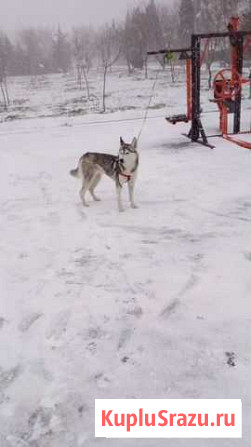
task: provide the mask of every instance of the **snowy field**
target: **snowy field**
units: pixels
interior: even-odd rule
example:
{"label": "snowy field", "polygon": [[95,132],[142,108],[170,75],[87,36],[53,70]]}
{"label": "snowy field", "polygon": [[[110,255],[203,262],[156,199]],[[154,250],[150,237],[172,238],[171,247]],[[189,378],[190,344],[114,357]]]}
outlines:
{"label": "snowy field", "polygon": [[[86,151],[117,152],[120,134],[127,141],[139,132],[141,121],[131,121],[133,117],[141,118],[153,80],[137,82],[137,92],[144,97],[136,110],[113,111],[105,115],[65,116],[38,118],[43,107],[48,110],[47,103],[37,108],[33,118],[0,123],[1,168],[0,187],[0,257],[1,279],[0,337],[0,447],[163,447],[250,447],[251,441],[251,207],[251,153],[219,138],[209,140],[217,147],[213,150],[192,143],[180,134],[188,130],[188,125],[169,126],[161,116],[176,109],[185,98],[182,86],[170,87],[163,100],[164,77],[157,87],[154,99],[155,104],[165,103],[162,109],[151,110],[140,143],[140,167],[136,191],[137,211],[129,208],[125,189],[124,194],[126,209],[122,214],[117,213],[114,186],[110,179],[103,179],[98,189],[103,202],[94,203],[87,209],[82,207],[78,194],[81,185],[69,175],[69,169],[76,167],[79,156]],[[243,440],[107,440],[94,438],[94,398],[241,398],[243,403]],[[128,89],[114,86],[119,101],[129,104],[130,81],[125,77]],[[217,131],[217,114],[207,114],[202,120],[213,132]],[[250,123],[249,106],[247,102],[246,121]],[[202,103],[207,101],[207,91]]]}
{"label": "snowy field", "polygon": [[[89,100],[85,88],[80,90],[75,73],[30,77],[21,77],[9,78],[8,86],[11,103],[8,111],[1,110],[0,103],[0,121],[12,121],[18,119],[45,117],[73,117],[87,115],[91,113],[99,114],[102,110],[103,75],[102,68],[89,70],[88,77],[90,96]],[[172,82],[169,66],[164,72],[154,65],[150,65],[148,71],[148,79],[145,79],[145,73],[139,70],[129,76],[125,67],[118,66],[113,68],[107,75],[106,104],[107,112],[128,111],[132,114],[147,107],[152,91],[153,81],[158,77],[158,83],[151,102],[150,109],[157,110],[161,113],[167,114],[184,113],[186,100],[185,85],[185,67],[181,65],[175,67],[175,83]],[[216,111],[216,106],[208,101],[213,98],[212,90],[208,91],[208,74],[204,67],[202,71],[202,106],[205,111]],[[244,85],[243,90],[244,99],[249,97],[249,85]],[[213,77],[221,67],[215,63],[212,67]],[[250,101],[244,101],[245,109],[251,110]],[[248,77],[249,71],[244,68],[244,74]]]}

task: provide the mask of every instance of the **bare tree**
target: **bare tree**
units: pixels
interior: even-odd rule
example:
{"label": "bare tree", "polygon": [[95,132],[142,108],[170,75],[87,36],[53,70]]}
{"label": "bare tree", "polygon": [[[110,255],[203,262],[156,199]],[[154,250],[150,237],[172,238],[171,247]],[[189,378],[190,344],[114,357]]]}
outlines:
{"label": "bare tree", "polygon": [[[178,6],[171,6],[162,5],[158,7],[158,12],[161,28],[162,30],[163,48],[174,48],[178,46],[180,42],[179,33],[179,21]],[[173,83],[174,83],[176,79],[175,64],[175,59],[174,54],[170,53],[167,57],[163,58],[162,56],[158,58],[159,63],[165,68],[165,63],[170,65],[171,78]]]}
{"label": "bare tree", "polygon": [[181,41],[182,45],[188,42],[190,42],[191,35],[194,31],[195,27],[195,17],[194,2],[191,0],[181,0],[180,7],[180,25]]}
{"label": "bare tree", "polygon": [[133,33],[132,18],[132,14],[128,12],[125,21],[124,25],[121,31],[121,50],[126,62],[128,70],[129,75],[133,72],[134,68],[135,68],[133,62],[133,53],[135,50],[135,44],[136,46],[134,31]]}
{"label": "bare tree", "polygon": [[[147,4],[144,6],[134,8],[129,12],[127,14],[122,33],[122,51],[128,67],[129,75],[133,70],[134,68],[145,69],[145,77],[147,77],[147,59],[146,55],[148,50],[157,50],[163,48],[163,47],[174,46],[176,37],[178,33],[178,16],[177,7],[172,9],[166,5],[156,6],[154,0],[148,0]],[[164,70],[165,67],[163,57],[155,57]]]}
{"label": "bare tree", "polygon": [[10,103],[10,102],[7,83],[7,74],[8,66],[10,61],[12,48],[11,44],[7,36],[3,33],[1,33],[0,36],[0,87],[2,95],[3,100],[4,108],[7,109]]}
{"label": "bare tree", "polygon": [[13,45],[12,57],[10,65],[10,71],[11,75],[28,75],[35,76],[39,74],[51,73],[54,69],[53,38],[53,31],[49,28],[41,28],[37,29],[31,28],[19,30],[16,35],[15,41]]}
{"label": "bare tree", "polygon": [[98,47],[101,59],[103,70],[103,92],[102,96],[103,110],[104,113],[106,110],[106,88],[107,72],[109,68],[111,70],[112,66],[116,63],[119,58],[121,50],[120,36],[117,28],[114,22],[111,26],[106,25],[100,32],[98,36]]}
{"label": "bare tree", "polygon": [[63,32],[59,26],[56,33],[54,37],[53,46],[53,48],[54,70],[57,72],[61,72],[66,73],[69,69],[71,65],[71,49],[67,34]]}
{"label": "bare tree", "polygon": [[160,5],[158,8],[158,12],[163,39],[163,48],[173,48],[177,47],[180,42],[180,38],[179,36],[180,32],[179,23],[179,14],[178,5],[172,5],[171,7],[168,5]]}
{"label": "bare tree", "polygon": [[[161,24],[161,8],[156,6],[154,0],[149,0],[149,2],[145,8],[146,23],[147,35],[147,50],[151,48],[160,49],[164,48],[164,33]],[[162,57],[155,57],[163,69],[165,68],[165,63]]]}
{"label": "bare tree", "polygon": [[40,50],[40,41],[39,36],[37,30],[31,28],[20,31],[19,36],[19,41],[24,51],[25,62],[27,71],[27,75],[28,74],[35,76],[39,74],[39,68],[41,51]]}
{"label": "bare tree", "polygon": [[86,85],[87,95],[88,99],[90,99],[90,91],[88,79],[87,75],[91,67],[94,53],[93,36],[93,32],[91,29],[83,28],[75,28],[73,31],[72,41],[73,45],[73,53],[77,71],[77,75],[80,91],[83,86],[83,77]]}
{"label": "bare tree", "polygon": [[194,0],[194,10],[196,19],[194,24],[196,32],[210,32],[224,30],[229,22],[232,16],[238,13],[240,7],[244,0],[210,0],[210,2],[205,2],[205,0]]}
{"label": "bare tree", "polygon": [[148,38],[148,21],[147,16],[145,10],[137,7],[127,14],[122,33],[122,51],[127,63],[129,75],[135,69],[145,69],[145,75],[147,78],[147,60]]}
{"label": "bare tree", "polygon": [[[251,5],[249,0],[242,0],[240,7],[241,17],[241,21],[242,27],[246,30],[251,30]],[[248,50],[250,56],[251,51],[249,47]]]}
{"label": "bare tree", "polygon": [[220,59],[220,56],[222,52],[221,50],[224,45],[224,42],[221,42],[221,39],[211,39],[207,41],[206,42],[204,52],[204,62],[207,68],[208,72],[208,89],[210,90],[212,87],[212,75],[213,75],[212,71],[212,67],[213,63],[218,59],[216,58]]}

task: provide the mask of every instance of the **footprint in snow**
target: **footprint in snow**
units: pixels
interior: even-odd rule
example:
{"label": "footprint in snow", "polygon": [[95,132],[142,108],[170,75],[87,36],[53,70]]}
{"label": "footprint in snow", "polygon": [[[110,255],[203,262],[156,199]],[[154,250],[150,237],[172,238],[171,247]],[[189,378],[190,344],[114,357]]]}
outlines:
{"label": "footprint in snow", "polygon": [[60,339],[67,330],[68,325],[71,314],[71,313],[68,309],[67,311],[63,311],[56,315],[56,316],[52,322],[49,329],[47,333],[47,339],[52,339],[56,340]]}
{"label": "footprint in snow", "polygon": [[110,385],[112,380],[103,373],[99,373],[94,376],[94,379],[98,387],[98,388],[103,389],[107,388]]}
{"label": "footprint in snow", "polygon": [[86,349],[88,351],[92,353],[95,353],[97,348],[97,343],[95,342],[91,342],[87,344]]}
{"label": "footprint in snow", "polygon": [[121,332],[118,345],[118,349],[120,349],[128,342],[132,335],[132,329],[125,329]]}
{"label": "footprint in snow", "polygon": [[[54,409],[52,408],[47,408],[40,406],[32,413],[28,420],[28,429],[25,438],[30,441],[38,440],[43,436],[47,435],[47,436],[51,434],[51,430],[50,426],[54,411]],[[36,442],[35,445],[37,445]]]}
{"label": "footprint in snow", "polygon": [[136,306],[133,308],[128,310],[127,314],[133,316],[137,318],[141,318],[143,314],[143,311],[141,307],[140,306]]}
{"label": "footprint in snow", "polygon": [[235,353],[233,352],[225,352],[225,354],[227,358],[227,364],[232,367],[235,367],[236,365]]}
{"label": "footprint in snow", "polygon": [[24,332],[25,332],[30,329],[30,328],[42,315],[42,313],[32,313],[21,320],[18,327],[19,331]]}
{"label": "footprint in snow", "polygon": [[17,366],[8,370],[2,370],[4,369],[0,368],[0,391],[5,391],[5,389],[9,386],[18,378],[22,371],[20,365],[17,365]]}

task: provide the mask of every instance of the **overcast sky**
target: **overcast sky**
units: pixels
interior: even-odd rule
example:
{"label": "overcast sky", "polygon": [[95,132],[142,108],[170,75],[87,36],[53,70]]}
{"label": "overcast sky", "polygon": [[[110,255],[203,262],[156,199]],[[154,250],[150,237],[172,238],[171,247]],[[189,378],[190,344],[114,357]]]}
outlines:
{"label": "overcast sky", "polygon": [[[80,25],[82,24],[95,26],[109,21],[113,18],[118,19],[124,16],[128,8],[139,3],[147,2],[143,0],[0,0],[0,28],[11,31],[28,26],[47,25],[56,25],[59,23],[68,28],[74,25]],[[172,3],[174,0],[161,0],[166,3]]]}

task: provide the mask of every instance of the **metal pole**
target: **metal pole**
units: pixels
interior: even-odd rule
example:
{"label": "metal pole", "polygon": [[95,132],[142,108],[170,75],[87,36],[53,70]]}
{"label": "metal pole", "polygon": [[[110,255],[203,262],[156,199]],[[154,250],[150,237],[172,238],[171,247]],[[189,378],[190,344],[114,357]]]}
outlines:
{"label": "metal pole", "polygon": [[[234,125],[233,132],[235,133],[239,133],[241,129],[241,100],[242,90],[240,85],[240,90],[237,95],[236,97],[235,106],[234,121]],[[234,47],[233,51],[236,51],[236,69],[239,74],[242,75],[243,71],[243,45],[244,39],[242,35],[239,35],[237,41],[236,50]]]}
{"label": "metal pole", "polygon": [[191,138],[194,142],[198,139],[200,133],[198,120],[200,116],[200,38],[196,35],[193,34],[191,39],[192,57],[192,119]]}

